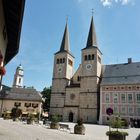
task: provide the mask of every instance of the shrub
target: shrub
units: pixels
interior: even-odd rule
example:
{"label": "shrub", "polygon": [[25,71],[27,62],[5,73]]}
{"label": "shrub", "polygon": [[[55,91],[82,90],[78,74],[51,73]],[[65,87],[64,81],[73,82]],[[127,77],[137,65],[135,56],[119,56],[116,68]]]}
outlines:
{"label": "shrub", "polygon": [[59,116],[57,115],[52,115],[51,121],[54,123],[58,123],[60,120]]}
{"label": "shrub", "polygon": [[116,136],[117,135],[121,135],[128,136],[128,133],[126,132],[114,131],[107,131],[106,134],[107,136],[112,135]]}
{"label": "shrub", "polygon": [[83,119],[81,118],[77,120],[77,124],[80,125],[84,124],[83,123]]}
{"label": "shrub", "polygon": [[18,108],[12,108],[11,113],[12,118],[17,118],[21,116],[22,112],[22,110]]}

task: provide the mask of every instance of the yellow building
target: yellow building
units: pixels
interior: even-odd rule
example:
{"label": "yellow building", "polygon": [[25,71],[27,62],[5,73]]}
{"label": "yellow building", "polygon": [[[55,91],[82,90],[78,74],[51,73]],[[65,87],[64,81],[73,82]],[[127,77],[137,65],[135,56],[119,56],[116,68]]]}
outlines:
{"label": "yellow building", "polygon": [[21,67],[21,63],[17,68],[14,76],[13,87],[11,88],[9,88],[5,86],[2,89],[0,96],[0,114],[7,113],[5,112],[11,113],[11,111],[13,108],[17,108],[21,109],[23,115],[24,114],[32,113],[37,114],[41,114],[42,103],[42,99],[41,94],[32,87],[25,88],[25,86],[23,86],[24,71],[22,65]]}

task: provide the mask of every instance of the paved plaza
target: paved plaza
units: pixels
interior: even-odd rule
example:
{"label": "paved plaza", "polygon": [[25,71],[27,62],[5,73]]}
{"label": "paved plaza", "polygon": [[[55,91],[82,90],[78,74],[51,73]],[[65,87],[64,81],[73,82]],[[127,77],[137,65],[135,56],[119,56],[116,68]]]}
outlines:
{"label": "paved plaza", "polygon": [[[4,120],[0,118],[0,140],[108,140],[108,138],[105,134],[108,129],[108,126],[95,125],[91,124],[85,124],[86,130],[86,134],[84,135],[79,135],[73,134],[74,123],[68,123],[71,129],[71,133],[70,131],[62,130],[54,130],[50,129],[46,126],[37,124],[32,125],[28,125],[22,122],[14,122],[11,120]],[[138,128],[131,128],[129,129],[123,130],[121,131],[126,131],[130,134],[129,135],[127,138],[127,140],[140,140],[140,137],[139,139],[135,139],[140,135],[140,129]]]}

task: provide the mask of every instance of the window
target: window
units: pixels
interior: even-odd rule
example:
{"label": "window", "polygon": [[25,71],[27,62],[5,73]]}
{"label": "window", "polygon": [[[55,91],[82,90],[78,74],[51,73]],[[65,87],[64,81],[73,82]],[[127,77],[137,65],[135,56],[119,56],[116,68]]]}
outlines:
{"label": "window", "polygon": [[99,63],[101,63],[101,59],[98,55],[98,59]]}
{"label": "window", "polygon": [[132,102],[133,98],[132,99],[132,94],[128,94],[128,101],[129,103]]}
{"label": "window", "polygon": [[60,59],[60,63],[62,63],[62,59]]}
{"label": "window", "polygon": [[118,94],[116,93],[114,93],[114,103],[118,103]]}
{"label": "window", "polygon": [[73,62],[69,59],[68,58],[68,63],[71,67],[73,64]]}
{"label": "window", "polygon": [[92,54],[92,60],[94,60],[94,54]]}
{"label": "window", "polygon": [[131,107],[129,107],[128,110],[129,115],[132,116],[133,116],[133,108]]}
{"label": "window", "polygon": [[140,116],[140,107],[138,107],[137,110],[137,116]]}
{"label": "window", "polygon": [[126,102],[126,99],[125,94],[121,94],[121,101],[122,103]]}
{"label": "window", "polygon": [[21,106],[21,103],[20,102],[16,102],[15,101],[14,106],[17,107]]}
{"label": "window", "polygon": [[32,107],[34,108],[38,107],[38,104],[36,103],[32,103]]}
{"label": "window", "polygon": [[24,106],[28,108],[29,107],[31,107],[31,103],[25,103]]}
{"label": "window", "polygon": [[139,102],[140,102],[140,94],[139,92],[136,96],[136,101]]}
{"label": "window", "polygon": [[123,107],[121,107],[121,112],[122,114],[126,114],[126,109],[123,105]]}
{"label": "window", "polygon": [[108,93],[106,93],[106,103],[109,103],[110,101],[110,97]]}
{"label": "window", "polygon": [[59,59],[57,59],[57,64],[59,64]]}
{"label": "window", "polygon": [[118,106],[114,106],[114,112],[115,114],[119,113],[118,110]]}
{"label": "window", "polygon": [[85,55],[85,60],[87,60],[87,55]]}
{"label": "window", "polygon": [[88,55],[88,60],[91,60],[91,55]]}
{"label": "window", "polygon": [[21,82],[21,78],[19,78],[19,85]]}
{"label": "window", "polygon": [[77,78],[77,81],[81,81],[81,77],[79,75]]}
{"label": "window", "polygon": [[63,63],[65,63],[65,58],[63,58]]}

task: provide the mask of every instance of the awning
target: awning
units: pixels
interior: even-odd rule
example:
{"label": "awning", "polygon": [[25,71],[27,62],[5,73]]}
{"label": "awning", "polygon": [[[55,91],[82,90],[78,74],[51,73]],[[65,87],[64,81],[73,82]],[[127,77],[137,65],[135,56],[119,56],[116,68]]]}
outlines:
{"label": "awning", "polygon": [[11,113],[11,111],[6,111],[6,113]]}
{"label": "awning", "polygon": [[28,114],[28,112],[22,112],[22,114]]}
{"label": "awning", "polygon": [[32,112],[31,114],[36,115],[37,113],[36,112]]}

